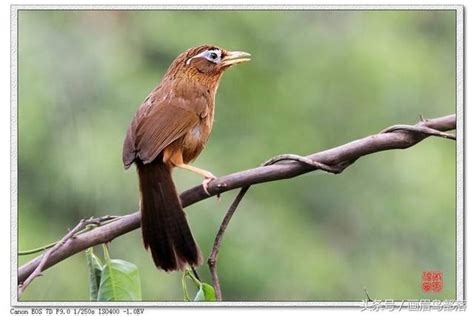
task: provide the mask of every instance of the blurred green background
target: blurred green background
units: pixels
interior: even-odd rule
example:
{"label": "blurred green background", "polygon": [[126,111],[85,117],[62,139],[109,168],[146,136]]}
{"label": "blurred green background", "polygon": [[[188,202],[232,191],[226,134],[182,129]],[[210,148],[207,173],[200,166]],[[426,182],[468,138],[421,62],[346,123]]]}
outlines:
{"label": "blurred green background", "polygon": [[[455,113],[455,11],[47,11],[39,11],[18,12],[19,168],[18,249],[27,250],[58,240],[82,218],[105,215],[123,215],[136,210],[138,197],[137,178],[134,168],[124,172],[121,160],[122,143],[128,124],[141,102],[160,80],[172,60],[183,50],[206,43],[253,53],[251,62],[226,71],[217,94],[216,121],[207,147],[194,164],[219,176],[254,167],[281,153],[310,154],[375,133],[392,124],[414,124],[421,114],[429,118]],[[364,287],[373,299],[455,299],[455,142],[431,137],[409,150],[381,152],[361,159],[339,176],[314,172],[297,178],[252,187],[234,217],[225,236],[219,259],[219,273],[225,300],[364,300]],[[110,246],[111,256],[135,263],[140,268],[143,300],[183,300],[179,273],[157,272],[137,230],[114,240]],[[20,299],[27,301],[65,301],[88,300],[88,279],[84,253],[80,253],[46,271],[43,277],[36,279]],[[207,258],[222,217],[237,191],[224,194],[219,202],[212,198],[185,209],[195,236]],[[438,270],[444,273],[444,288],[440,294],[423,293],[420,283],[422,271]],[[202,178],[179,169],[174,174],[180,192],[200,183]],[[210,282],[207,265],[197,269],[204,281]],[[21,256],[20,265],[35,257]]]}

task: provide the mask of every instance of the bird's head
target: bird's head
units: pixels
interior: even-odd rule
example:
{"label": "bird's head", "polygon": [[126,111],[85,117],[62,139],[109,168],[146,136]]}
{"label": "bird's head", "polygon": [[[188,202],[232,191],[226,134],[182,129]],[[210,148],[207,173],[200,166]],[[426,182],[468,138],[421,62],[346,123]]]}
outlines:
{"label": "bird's head", "polygon": [[216,85],[224,71],[234,65],[245,62],[250,61],[250,53],[239,51],[228,51],[213,45],[203,45],[201,46],[189,49],[178,56],[169,67],[168,74],[172,76],[183,75],[189,79],[196,80],[205,84]]}

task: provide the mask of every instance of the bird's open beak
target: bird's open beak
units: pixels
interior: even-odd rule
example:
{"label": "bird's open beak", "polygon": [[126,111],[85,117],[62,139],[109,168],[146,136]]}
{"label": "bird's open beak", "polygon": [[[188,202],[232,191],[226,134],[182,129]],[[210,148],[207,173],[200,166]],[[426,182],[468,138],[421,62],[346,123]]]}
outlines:
{"label": "bird's open beak", "polygon": [[249,61],[251,60],[250,57],[252,55],[246,52],[238,51],[228,51],[225,57],[221,60],[222,64],[226,66],[233,65]]}

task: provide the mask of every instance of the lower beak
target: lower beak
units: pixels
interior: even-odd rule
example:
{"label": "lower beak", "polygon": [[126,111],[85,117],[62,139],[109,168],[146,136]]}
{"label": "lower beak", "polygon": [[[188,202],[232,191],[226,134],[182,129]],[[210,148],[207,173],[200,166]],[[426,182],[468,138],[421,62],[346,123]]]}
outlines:
{"label": "lower beak", "polygon": [[250,56],[252,55],[246,52],[238,51],[230,51],[228,52],[227,52],[225,57],[222,59],[221,63],[226,66],[231,65],[237,64],[250,61]]}

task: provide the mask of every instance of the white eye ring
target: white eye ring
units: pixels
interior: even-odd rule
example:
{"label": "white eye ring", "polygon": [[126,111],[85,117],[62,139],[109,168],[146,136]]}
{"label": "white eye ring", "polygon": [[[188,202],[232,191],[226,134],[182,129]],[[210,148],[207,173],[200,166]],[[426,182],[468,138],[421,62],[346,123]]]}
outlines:
{"label": "white eye ring", "polygon": [[202,57],[211,62],[216,64],[220,62],[221,60],[222,54],[221,50],[217,49],[210,49],[212,50],[207,50],[198,54],[197,55],[190,58],[186,61],[186,65],[189,65],[192,59]]}

